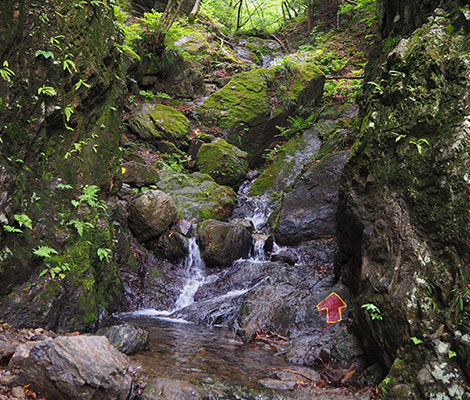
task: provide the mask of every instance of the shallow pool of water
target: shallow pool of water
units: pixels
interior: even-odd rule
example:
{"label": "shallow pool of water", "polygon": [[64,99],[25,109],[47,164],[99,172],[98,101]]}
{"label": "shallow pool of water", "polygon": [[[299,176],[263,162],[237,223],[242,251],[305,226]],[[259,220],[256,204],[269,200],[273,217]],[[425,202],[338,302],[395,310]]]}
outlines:
{"label": "shallow pool of water", "polygon": [[180,323],[142,316],[138,317],[125,316],[125,320],[149,330],[151,343],[150,348],[142,354],[132,356],[133,360],[142,366],[144,376],[150,379],[161,377],[184,380],[197,384],[209,384],[216,383],[254,387],[258,387],[258,380],[268,377],[275,371],[280,371],[288,366],[281,357],[274,355],[265,344],[244,344],[235,338],[233,334],[227,330],[222,328],[209,329],[205,327],[188,323]]}

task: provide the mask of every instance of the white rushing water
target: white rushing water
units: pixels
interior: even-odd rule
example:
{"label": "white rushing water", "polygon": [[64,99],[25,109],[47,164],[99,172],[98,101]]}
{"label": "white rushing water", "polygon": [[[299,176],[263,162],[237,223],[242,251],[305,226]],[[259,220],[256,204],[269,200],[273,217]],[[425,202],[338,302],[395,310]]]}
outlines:
{"label": "white rushing water", "polygon": [[175,304],[174,312],[186,307],[194,302],[194,296],[200,286],[207,282],[204,274],[205,264],[201,256],[199,247],[196,241],[196,238],[189,238],[188,255],[184,262],[184,275],[185,283],[181,293]]}

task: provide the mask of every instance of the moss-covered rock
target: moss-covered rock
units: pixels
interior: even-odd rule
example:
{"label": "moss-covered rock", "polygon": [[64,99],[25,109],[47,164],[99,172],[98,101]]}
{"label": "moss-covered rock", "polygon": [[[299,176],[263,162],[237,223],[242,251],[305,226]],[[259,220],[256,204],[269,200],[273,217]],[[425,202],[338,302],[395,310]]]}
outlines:
{"label": "moss-covered rock", "polygon": [[305,132],[301,135],[295,137],[288,142],[272,150],[274,160],[253,183],[250,189],[250,195],[255,196],[259,196],[265,194],[271,194],[274,192],[281,192],[294,182],[295,177],[302,171],[305,164],[312,159],[314,159],[320,148],[321,142],[318,136],[317,131],[312,129]]}
{"label": "moss-covered rock", "polygon": [[212,142],[202,144],[197,154],[196,161],[196,165],[200,172],[208,174],[219,184],[228,186],[237,189],[245,178],[248,168],[248,164],[246,160],[247,153],[228,143],[224,139],[218,138]]}
{"label": "moss-covered rock", "polygon": [[[122,292],[117,266],[112,256],[113,240],[112,222],[99,199],[113,192],[121,172],[119,161],[121,135],[119,131],[122,104],[123,76],[120,54],[120,36],[113,22],[112,9],[102,2],[80,4],[59,0],[53,3],[43,2],[36,4],[22,2],[0,9],[0,31],[4,44],[1,57],[14,72],[11,81],[2,79],[0,83],[0,118],[2,122],[0,157],[1,226],[0,235],[0,281],[8,283],[2,293],[2,320],[24,326],[46,326],[61,330],[90,329],[107,313],[117,310]],[[32,254],[40,245],[57,251],[53,261]],[[90,206],[83,198],[85,187],[97,189],[91,198],[100,208]],[[52,277],[52,267],[64,272],[66,277],[45,282],[45,277]],[[20,225],[14,215],[28,216],[32,229]],[[24,232],[6,232],[4,224]],[[37,275],[45,269],[49,271],[40,280]]]}
{"label": "moss-covered rock", "polygon": [[261,155],[264,149],[276,140],[275,136],[276,132],[275,126],[283,124],[290,109],[295,105],[299,106],[310,105],[320,98],[323,90],[324,76],[316,66],[307,59],[301,60],[296,60],[285,66],[274,66],[267,69],[258,69],[242,73],[233,77],[229,83],[217,92],[211,95],[198,109],[201,122],[207,125],[214,125],[226,130],[229,134],[228,140],[248,152],[248,162],[253,165],[259,165],[262,161]]}
{"label": "moss-covered rock", "polygon": [[[345,167],[340,192],[338,227],[341,255],[339,259],[343,278],[356,293],[358,330],[369,352],[394,374],[389,376],[398,385],[407,385],[415,390],[416,398],[460,398],[460,392],[441,385],[443,381],[453,375],[456,380],[464,379],[455,370],[456,365],[447,352],[446,361],[434,346],[440,341],[448,343],[457,328],[468,334],[470,313],[467,300],[469,279],[467,262],[470,252],[470,189],[468,171],[470,96],[470,44],[468,32],[463,28],[455,29],[456,20],[463,18],[470,23],[470,9],[468,5],[460,8],[454,2],[444,11],[438,9],[428,23],[415,31],[409,38],[401,40],[380,66],[364,111],[360,139],[354,146],[348,162]],[[382,320],[373,320],[361,304],[372,303],[381,310]],[[397,380],[394,365],[397,356],[407,361]],[[420,344],[415,351],[411,339],[429,340],[429,345]],[[397,398],[401,390],[384,385],[393,394],[388,398]],[[466,359],[456,348],[457,359]],[[413,358],[402,357],[407,353],[413,353]]]}
{"label": "moss-covered rock", "polygon": [[158,147],[162,147],[163,150],[168,150],[164,147],[166,142],[173,144],[178,148],[187,148],[189,144],[189,140],[190,124],[187,118],[180,112],[170,107],[160,104],[150,104],[146,103],[136,108],[129,119],[129,124],[133,132],[140,138],[154,144]]}
{"label": "moss-covered rock", "polygon": [[182,51],[186,52],[190,54],[196,54],[204,51],[208,49],[208,44],[204,37],[198,32],[195,32],[194,34],[182,37],[175,41],[173,45],[175,47]]}
{"label": "moss-covered rock", "polygon": [[236,194],[232,188],[225,186],[218,185],[209,175],[198,172],[190,174],[186,174],[173,171],[166,171],[161,173],[161,180],[157,183],[157,187],[171,196],[177,209],[177,214],[178,218],[192,219],[201,220],[210,218],[220,220],[228,219],[236,202]]}

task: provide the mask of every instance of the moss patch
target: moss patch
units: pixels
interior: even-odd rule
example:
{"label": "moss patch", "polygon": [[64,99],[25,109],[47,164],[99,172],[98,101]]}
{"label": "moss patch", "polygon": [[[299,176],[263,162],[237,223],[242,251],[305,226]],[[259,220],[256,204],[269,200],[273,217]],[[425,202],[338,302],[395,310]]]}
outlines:
{"label": "moss patch", "polygon": [[236,202],[236,194],[233,189],[227,186],[218,185],[209,175],[200,173],[185,174],[172,171],[161,172],[161,180],[157,183],[157,187],[171,196],[175,205],[176,205],[178,218],[195,219],[199,220],[208,219],[226,220],[229,217]]}
{"label": "moss patch", "polygon": [[235,146],[228,143],[224,140],[219,138],[210,143],[203,143],[197,154],[196,164],[200,172],[210,175],[218,184],[230,186],[235,189],[239,186],[245,177],[247,172],[248,166],[246,159],[247,153],[242,151]]}
{"label": "moss patch", "polygon": [[130,126],[133,132],[143,139],[156,144],[167,142],[174,144],[179,148],[188,146],[190,128],[190,124],[187,118],[180,112],[170,107],[160,104],[143,104],[135,109],[129,120]]}

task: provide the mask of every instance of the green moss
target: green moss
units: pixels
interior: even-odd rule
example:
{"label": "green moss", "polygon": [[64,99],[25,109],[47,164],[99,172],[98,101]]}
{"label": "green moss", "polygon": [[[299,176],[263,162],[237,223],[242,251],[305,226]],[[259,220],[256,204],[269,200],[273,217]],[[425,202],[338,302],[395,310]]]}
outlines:
{"label": "green moss", "polygon": [[129,121],[132,130],[142,138],[158,144],[166,142],[178,146],[186,146],[189,140],[190,124],[187,118],[180,112],[170,107],[160,104],[150,105],[152,104],[144,104],[136,109]]}
{"label": "green moss", "polygon": [[246,160],[247,153],[242,151],[235,146],[228,143],[223,139],[218,138],[211,143],[203,143],[197,154],[196,161],[198,169],[203,173],[210,175],[218,184],[229,186],[236,189],[245,178],[248,168],[248,164]]}
{"label": "green moss", "polygon": [[239,74],[232,78],[228,84],[218,91],[210,96],[198,110],[202,123],[210,125],[215,125],[221,128],[232,130],[240,126],[253,126],[263,121],[270,112],[270,106],[267,92],[268,88],[266,78],[267,75],[271,77],[273,73],[265,69],[259,69]]}
{"label": "green moss", "polygon": [[171,196],[177,209],[178,218],[195,219],[201,220],[210,218],[214,219],[223,220],[229,217],[236,202],[236,195],[233,189],[229,187],[218,185],[209,175],[200,173],[185,174],[172,171],[166,171],[161,173],[161,179],[157,184],[158,188]]}

